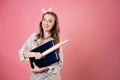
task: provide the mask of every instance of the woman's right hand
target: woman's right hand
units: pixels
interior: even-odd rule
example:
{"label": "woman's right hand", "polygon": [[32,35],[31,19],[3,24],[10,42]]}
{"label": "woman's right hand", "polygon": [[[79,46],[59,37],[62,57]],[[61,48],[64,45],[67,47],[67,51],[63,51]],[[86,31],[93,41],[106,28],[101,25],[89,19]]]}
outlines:
{"label": "woman's right hand", "polygon": [[24,51],[24,57],[26,58],[35,57],[35,59],[40,59],[44,56],[39,52],[36,52]]}
{"label": "woman's right hand", "polygon": [[40,59],[44,56],[40,53],[38,52],[33,52],[35,59]]}

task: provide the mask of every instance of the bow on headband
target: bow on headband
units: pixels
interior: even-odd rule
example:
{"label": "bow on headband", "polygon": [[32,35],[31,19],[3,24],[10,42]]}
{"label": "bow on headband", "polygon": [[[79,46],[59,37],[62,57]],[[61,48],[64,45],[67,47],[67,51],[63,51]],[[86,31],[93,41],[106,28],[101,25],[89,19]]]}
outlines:
{"label": "bow on headband", "polygon": [[41,12],[44,13],[48,12],[52,12],[52,8],[48,8],[48,10],[44,9],[41,9]]}

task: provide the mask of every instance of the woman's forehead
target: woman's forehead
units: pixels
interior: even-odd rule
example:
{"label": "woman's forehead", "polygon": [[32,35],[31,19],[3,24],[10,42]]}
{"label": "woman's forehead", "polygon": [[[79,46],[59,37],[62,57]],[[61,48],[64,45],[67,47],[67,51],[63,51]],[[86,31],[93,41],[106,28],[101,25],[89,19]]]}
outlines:
{"label": "woman's forehead", "polygon": [[53,16],[50,14],[46,14],[44,17],[45,19],[50,20],[54,20],[55,19],[54,16]]}

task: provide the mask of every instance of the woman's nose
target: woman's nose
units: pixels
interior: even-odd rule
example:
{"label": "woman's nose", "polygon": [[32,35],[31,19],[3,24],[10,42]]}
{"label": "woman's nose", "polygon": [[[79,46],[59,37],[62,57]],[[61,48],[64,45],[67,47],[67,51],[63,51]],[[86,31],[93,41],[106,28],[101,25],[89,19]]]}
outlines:
{"label": "woman's nose", "polygon": [[45,24],[48,24],[48,21],[45,21]]}

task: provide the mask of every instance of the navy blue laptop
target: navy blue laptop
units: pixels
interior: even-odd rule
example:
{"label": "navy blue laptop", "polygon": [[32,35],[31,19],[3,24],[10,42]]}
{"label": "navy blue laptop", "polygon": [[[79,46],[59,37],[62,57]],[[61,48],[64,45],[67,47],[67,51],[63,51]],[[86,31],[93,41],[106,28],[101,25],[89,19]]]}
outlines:
{"label": "navy blue laptop", "polygon": [[[33,61],[39,68],[43,67],[48,66],[54,63],[59,61],[60,59],[58,53],[55,51],[57,50],[54,51],[49,54],[44,57],[46,58],[42,58],[37,60],[34,58],[29,58],[30,62],[32,68],[34,68]],[[54,46],[54,41],[52,40],[50,41],[49,41],[40,46],[39,46],[36,48],[30,51],[33,52],[38,52],[42,53],[50,48]]]}

